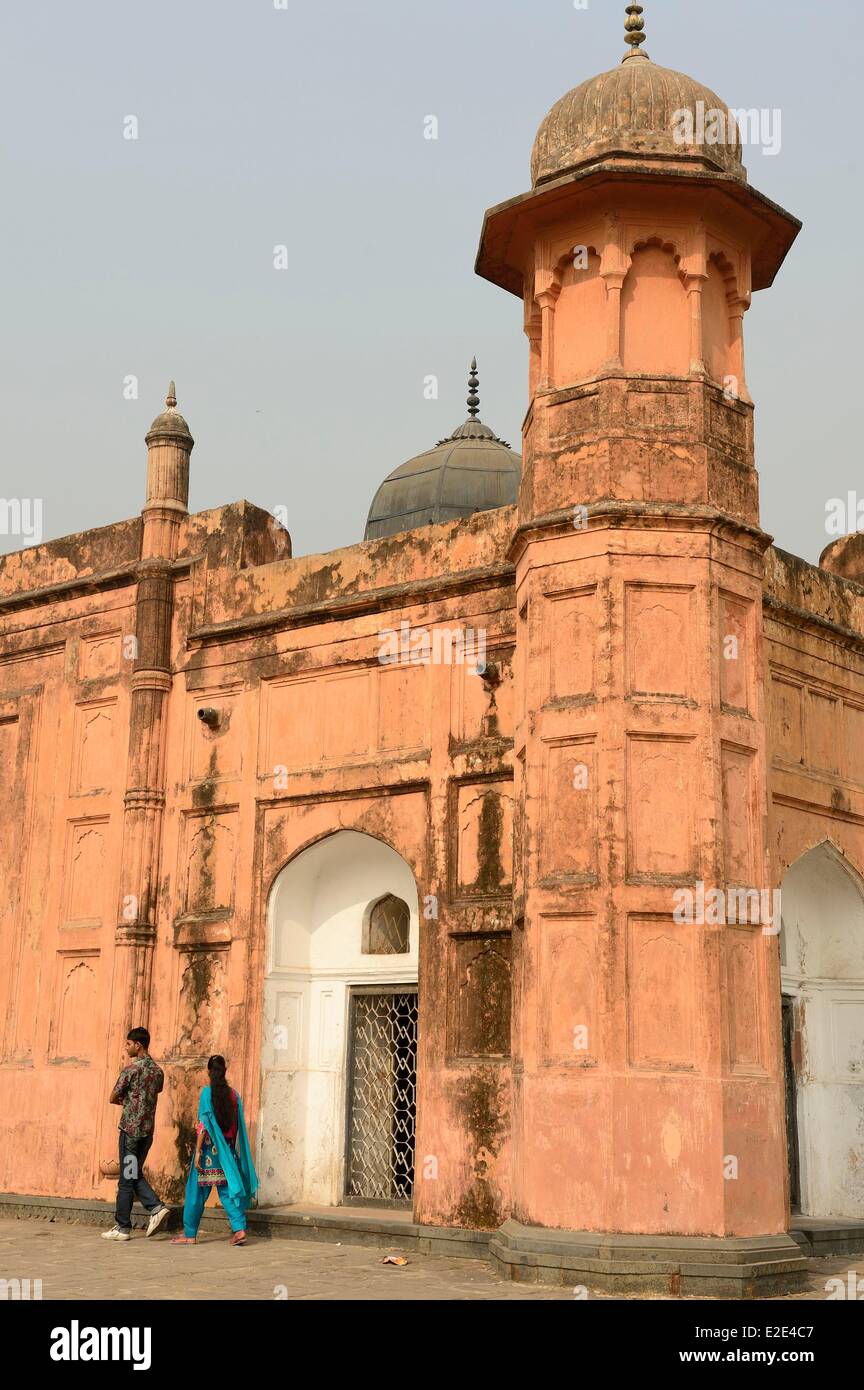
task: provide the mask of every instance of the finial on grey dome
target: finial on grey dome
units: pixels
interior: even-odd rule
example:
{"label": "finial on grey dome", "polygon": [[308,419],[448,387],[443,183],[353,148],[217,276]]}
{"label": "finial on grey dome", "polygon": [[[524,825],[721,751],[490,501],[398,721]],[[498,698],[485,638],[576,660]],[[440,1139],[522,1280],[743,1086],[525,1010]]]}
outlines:
{"label": "finial on grey dome", "polygon": [[469,375],[469,394],[467,400],[469,411],[469,417],[476,418],[479,414],[479,396],[478,392],[479,382],[477,371],[476,357],[472,359]]}

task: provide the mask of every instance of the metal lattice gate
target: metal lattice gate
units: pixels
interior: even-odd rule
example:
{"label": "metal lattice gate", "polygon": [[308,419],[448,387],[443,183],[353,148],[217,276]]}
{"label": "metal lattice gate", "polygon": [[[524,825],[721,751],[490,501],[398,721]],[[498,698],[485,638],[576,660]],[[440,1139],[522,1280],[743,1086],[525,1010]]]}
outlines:
{"label": "metal lattice gate", "polygon": [[417,992],[401,986],[353,989],[350,1009],[346,1178],[345,1201],[394,1204],[410,1203],[413,1194],[416,1109]]}
{"label": "metal lattice gate", "polygon": [[793,1044],[795,1027],[794,1018],[794,1002],[791,997],[782,996],[782,1025],[784,1056],[786,1130],[787,1142],[787,1154],[790,1188],[790,1204],[793,1211],[798,1212],[800,1202],[799,1147],[798,1140],[796,1084],[793,1054]]}

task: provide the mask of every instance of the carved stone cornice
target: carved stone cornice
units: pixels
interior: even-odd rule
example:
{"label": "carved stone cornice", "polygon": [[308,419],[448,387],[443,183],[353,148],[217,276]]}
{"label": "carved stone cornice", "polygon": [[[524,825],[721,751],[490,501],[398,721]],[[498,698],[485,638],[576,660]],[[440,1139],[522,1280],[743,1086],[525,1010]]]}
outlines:
{"label": "carved stone cornice", "polygon": [[133,693],[145,690],[155,690],[170,693],[172,686],[172,677],[171,672],[157,669],[135,670],[131,677],[130,686]]}
{"label": "carved stone cornice", "polygon": [[165,791],[161,789],[143,788],[131,788],[126,791],[124,798],[124,806],[127,811],[148,810],[160,810],[164,809],[166,798]]}
{"label": "carved stone cornice", "polygon": [[115,929],[115,945],[129,947],[155,947],[157,934],[156,924],[146,923],[123,923],[118,924]]}

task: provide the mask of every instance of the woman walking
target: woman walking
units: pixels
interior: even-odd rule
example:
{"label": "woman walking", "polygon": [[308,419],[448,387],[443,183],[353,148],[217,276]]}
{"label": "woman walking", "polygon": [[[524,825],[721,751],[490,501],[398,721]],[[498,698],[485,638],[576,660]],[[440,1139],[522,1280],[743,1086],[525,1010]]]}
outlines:
{"label": "woman walking", "polygon": [[209,1085],[202,1089],[199,1105],[195,1153],[187,1182],[183,1217],[184,1235],[173,1239],[172,1244],[185,1245],[196,1243],[199,1224],[211,1187],[215,1187],[232,1229],[231,1245],[246,1244],[246,1210],[258,1185],[247,1134],[240,1095],[227,1084],[225,1058],[214,1054],[208,1061]]}

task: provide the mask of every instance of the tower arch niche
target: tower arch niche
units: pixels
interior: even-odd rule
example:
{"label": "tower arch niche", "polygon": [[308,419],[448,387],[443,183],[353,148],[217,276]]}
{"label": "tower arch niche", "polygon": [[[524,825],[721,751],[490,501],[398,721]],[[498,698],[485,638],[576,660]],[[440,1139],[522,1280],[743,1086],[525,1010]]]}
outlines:
{"label": "tower arch niche", "polygon": [[607,290],[601,274],[601,259],[593,245],[584,247],[584,265],[574,257],[575,248],[559,261],[555,271],[560,290],[554,309],[554,385],[560,388],[589,378],[599,370],[604,358],[607,334]]}
{"label": "tower arch niche", "polygon": [[[410,866],[394,849],[370,835],[342,829],[311,845],[290,860],[275,878],[268,898],[266,967],[262,1043],[262,1111],[259,1159],[260,1201],[263,1206],[302,1202],[334,1206],[343,1200],[346,1184],[347,1124],[349,1093],[349,1026],[353,992],[391,986],[418,986],[419,910],[417,889]],[[369,951],[369,911],[385,897],[404,902],[409,912],[408,951],[376,954]]]}
{"label": "tower arch niche", "polygon": [[864,882],[843,856],[827,841],[804,854],[788,869],[782,884],[781,976],[783,997],[792,1001],[800,1044],[795,1062],[795,1081],[801,1213],[808,1216],[864,1218]]}
{"label": "tower arch niche", "polygon": [[625,373],[665,374],[687,376],[690,370],[690,323],[687,293],[681,279],[679,257],[671,244],[662,242],[660,238],[652,238],[635,246],[623,288],[621,306],[621,356]]}

